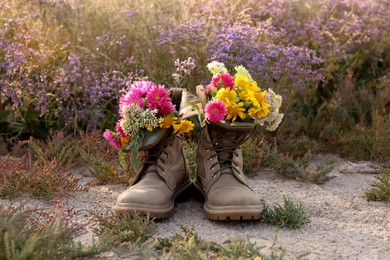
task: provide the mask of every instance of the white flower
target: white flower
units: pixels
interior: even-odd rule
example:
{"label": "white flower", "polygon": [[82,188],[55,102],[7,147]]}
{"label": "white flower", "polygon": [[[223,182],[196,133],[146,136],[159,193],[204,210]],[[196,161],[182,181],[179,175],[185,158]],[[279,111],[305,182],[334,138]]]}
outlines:
{"label": "white flower", "polygon": [[125,134],[132,136],[137,136],[140,132],[141,129],[145,129],[146,127],[153,128],[158,127],[158,121],[156,115],[158,113],[157,109],[152,110],[150,109],[141,109],[137,104],[132,104],[123,107],[123,117],[121,121],[120,120],[120,125],[123,130]]}
{"label": "white flower", "polygon": [[266,129],[269,131],[275,131],[280,124],[284,116],[284,114],[283,113],[279,113],[276,118],[276,119],[272,121],[268,124],[267,123]]}
{"label": "white flower", "polygon": [[177,73],[173,73],[172,76],[173,79],[175,84],[176,84],[176,85],[180,83],[182,76],[181,75]]}
{"label": "white flower", "polygon": [[209,63],[208,62],[207,67],[209,71],[212,75],[218,75],[228,73],[228,72],[224,64],[220,62],[216,61],[213,61]]}
{"label": "white flower", "polygon": [[280,124],[284,116],[284,114],[279,112],[282,102],[282,98],[281,96],[276,94],[272,89],[269,89],[265,97],[265,101],[269,104],[270,104],[269,111],[268,115],[266,117],[259,119],[261,120],[256,120],[256,123],[260,125],[265,125],[267,130],[269,131],[273,131],[277,129],[277,128]]}

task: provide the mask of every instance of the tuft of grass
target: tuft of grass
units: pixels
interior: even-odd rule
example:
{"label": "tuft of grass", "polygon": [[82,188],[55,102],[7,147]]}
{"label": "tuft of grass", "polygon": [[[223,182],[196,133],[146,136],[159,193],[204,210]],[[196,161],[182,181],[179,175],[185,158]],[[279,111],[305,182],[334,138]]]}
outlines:
{"label": "tuft of grass", "polygon": [[78,233],[79,226],[64,225],[61,214],[54,216],[48,221],[38,221],[34,218],[35,210],[26,210],[22,208],[17,208],[0,206],[0,224],[1,228],[0,243],[0,259],[72,259],[89,255],[96,253],[96,248],[93,246],[86,248],[73,240],[74,235]]}
{"label": "tuft of grass", "polygon": [[254,243],[236,239],[238,240],[229,241],[223,245],[213,242],[208,242],[200,238],[197,233],[194,232],[194,228],[193,226],[189,228],[182,225],[181,228],[184,235],[176,234],[170,237],[164,238],[159,238],[157,242],[154,246],[155,249],[161,258],[166,259],[282,259],[277,256],[268,257],[260,253],[260,248]]}
{"label": "tuft of grass", "polygon": [[365,192],[365,196],[368,201],[390,201],[390,168],[381,168],[379,171],[379,175],[375,177],[378,180],[371,184],[371,188]]}
{"label": "tuft of grass", "polygon": [[28,146],[33,152],[33,159],[40,163],[49,162],[55,160],[61,165],[68,167],[72,166],[76,163],[76,159],[78,155],[75,148],[74,139],[71,139],[71,136],[66,136],[63,132],[59,131],[53,134],[45,141],[44,141],[30,137],[29,141],[27,142]]}
{"label": "tuft of grass", "polygon": [[276,170],[278,174],[291,178],[299,179],[303,179],[305,174],[305,170],[309,163],[311,158],[311,153],[307,152],[304,156],[295,160],[291,156],[283,154],[278,151],[276,147],[273,147],[269,144],[265,144],[261,147],[265,152],[264,158],[264,162],[265,166],[270,167]]}
{"label": "tuft of grass", "polygon": [[127,216],[123,216],[119,218],[112,213],[107,214],[97,213],[97,212],[93,214],[97,221],[97,227],[92,231],[97,235],[99,239],[100,247],[108,249],[112,247],[119,246],[125,243],[134,243],[141,244],[148,240],[154,233],[156,228],[155,223],[148,218],[149,217],[144,217],[135,215]]}
{"label": "tuft of grass", "polygon": [[[302,135],[302,136],[294,138],[292,136],[290,140],[286,140],[286,146],[285,148],[288,153],[294,158],[299,158],[304,157],[309,151],[312,155],[313,154],[318,150],[319,146],[319,144],[314,140],[305,135]],[[283,151],[283,147],[280,147],[282,151]]]}
{"label": "tuft of grass", "polygon": [[302,204],[296,204],[289,199],[284,197],[284,201],[283,205],[277,204],[271,207],[264,202],[263,203],[262,221],[264,221],[282,227],[294,228],[298,228],[310,222],[309,218],[305,212]]}
{"label": "tuft of grass", "polygon": [[315,171],[311,172],[307,171],[305,174],[304,178],[309,181],[316,184],[323,184],[329,180],[330,180],[330,177],[327,175],[333,170],[334,166],[331,162],[327,162],[329,163],[323,163],[318,165]]}
{"label": "tuft of grass", "polygon": [[4,197],[7,196],[12,198],[24,193],[29,193],[34,196],[49,199],[56,195],[68,192],[86,190],[87,188],[78,184],[79,179],[74,176],[72,172],[65,168],[54,159],[48,162],[46,161],[42,163],[38,162],[32,162],[31,157],[27,160],[23,159],[18,159],[8,156],[0,159],[0,197]]}

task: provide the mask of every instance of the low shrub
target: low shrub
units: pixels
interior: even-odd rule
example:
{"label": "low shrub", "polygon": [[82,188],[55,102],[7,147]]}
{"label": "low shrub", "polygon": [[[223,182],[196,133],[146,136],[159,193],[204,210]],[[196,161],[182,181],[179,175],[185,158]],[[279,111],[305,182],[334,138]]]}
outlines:
{"label": "low shrub", "polygon": [[365,196],[368,201],[390,201],[390,168],[382,168],[379,170],[379,174],[380,175],[376,176],[376,181],[372,183],[370,189],[365,192]]}
{"label": "low shrub", "polygon": [[263,203],[262,221],[264,221],[282,227],[294,228],[298,228],[310,222],[309,218],[305,212],[302,204],[297,204],[289,199],[284,197],[283,205],[277,204],[271,207],[264,202]]}

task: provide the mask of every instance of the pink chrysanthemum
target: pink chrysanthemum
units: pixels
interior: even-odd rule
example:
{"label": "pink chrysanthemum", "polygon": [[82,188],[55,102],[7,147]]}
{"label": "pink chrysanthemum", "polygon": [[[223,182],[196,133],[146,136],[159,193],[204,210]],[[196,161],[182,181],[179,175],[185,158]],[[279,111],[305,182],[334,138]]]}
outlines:
{"label": "pink chrysanthemum", "polygon": [[223,120],[226,115],[227,111],[226,105],[223,101],[219,100],[212,100],[205,106],[204,110],[207,121],[208,120],[212,122],[218,122],[222,120]]}
{"label": "pink chrysanthemum", "polygon": [[221,74],[213,77],[212,80],[212,84],[214,87],[218,89],[223,88],[229,88],[231,91],[234,87],[234,79],[230,74],[226,73],[225,74]]}
{"label": "pink chrysanthemum", "polygon": [[121,147],[121,142],[115,138],[112,132],[108,129],[106,129],[103,135],[104,138],[108,141],[109,141],[112,146],[116,149],[120,149]]}
{"label": "pink chrysanthemum", "polygon": [[171,98],[167,99],[163,102],[162,103],[158,109],[157,117],[163,116],[167,116],[168,115],[177,108],[176,107],[171,101],[170,99]]}
{"label": "pink chrysanthemum", "polygon": [[214,86],[213,83],[211,83],[206,86],[205,87],[205,94],[208,95],[209,95],[209,94],[211,90],[211,88],[217,89],[218,88]]}
{"label": "pink chrysanthemum", "polygon": [[121,126],[120,125],[120,121],[118,121],[116,125],[116,131],[119,135],[121,137],[126,137],[126,135],[123,130]]}
{"label": "pink chrysanthemum", "polygon": [[157,116],[164,116],[170,114],[175,107],[173,105],[170,98],[169,97],[169,93],[165,88],[163,85],[160,85],[152,87],[146,95],[146,99],[148,103],[150,109],[157,109],[158,111]]}
{"label": "pink chrysanthemum", "polygon": [[142,95],[146,95],[153,86],[154,88],[155,84],[153,82],[149,81],[137,81],[132,84],[132,87],[134,87],[140,90],[142,94]]}
{"label": "pink chrysanthemum", "polygon": [[145,100],[145,95],[148,93],[151,88],[155,86],[152,81],[138,81],[133,83],[130,87],[128,92],[120,97],[119,110],[120,115],[123,116],[123,115],[122,111],[124,106],[132,104],[137,104],[141,107],[144,107],[145,103],[144,98]]}

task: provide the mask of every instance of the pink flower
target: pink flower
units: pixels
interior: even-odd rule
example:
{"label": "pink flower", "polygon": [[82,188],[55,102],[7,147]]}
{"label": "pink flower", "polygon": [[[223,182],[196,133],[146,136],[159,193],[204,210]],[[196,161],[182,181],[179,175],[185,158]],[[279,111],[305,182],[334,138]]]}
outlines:
{"label": "pink flower", "polygon": [[138,81],[133,83],[130,87],[128,92],[120,97],[119,110],[120,115],[123,116],[122,110],[124,106],[132,104],[138,104],[141,108],[144,107],[145,103],[145,96],[149,91],[151,88],[155,86],[153,82],[149,81]]}
{"label": "pink flower", "polygon": [[112,132],[108,129],[106,129],[103,135],[104,138],[108,141],[109,141],[112,146],[116,149],[120,149],[121,147],[122,146],[120,141],[115,138]]}
{"label": "pink flower", "polygon": [[172,103],[168,92],[163,85],[160,85],[152,87],[146,95],[146,99],[148,103],[150,109],[157,109],[158,111],[157,116],[163,116],[167,115],[171,113],[175,107]]}
{"label": "pink flower", "polygon": [[142,95],[146,95],[153,86],[154,88],[155,84],[153,82],[149,81],[137,81],[132,84],[132,87],[139,89],[141,91]]}
{"label": "pink flower", "polygon": [[230,88],[231,91],[234,87],[234,79],[230,74],[226,73],[225,74],[221,74],[213,77],[212,80],[212,85],[216,88],[218,89],[223,88]]}
{"label": "pink flower", "polygon": [[206,86],[205,87],[205,94],[208,95],[209,95],[209,94],[211,90],[211,88],[217,89],[218,88],[214,86],[213,83],[211,83]]}
{"label": "pink flower", "polygon": [[162,103],[158,109],[160,111],[157,114],[158,118],[160,116],[166,116],[170,114],[170,113],[176,109],[176,106],[169,100],[171,99],[166,99],[165,102]]}
{"label": "pink flower", "polygon": [[204,109],[206,119],[212,122],[218,122],[222,120],[223,120],[227,113],[227,110],[226,105],[223,101],[219,100],[213,100],[209,102],[208,102]]}
{"label": "pink flower", "polygon": [[121,137],[126,137],[126,135],[123,130],[121,126],[120,125],[120,121],[118,121],[116,125],[116,131],[119,135]]}

